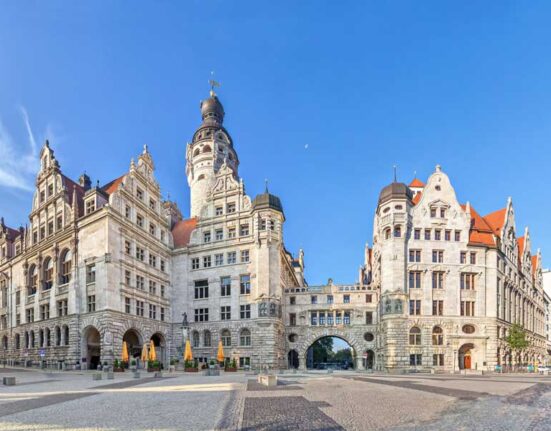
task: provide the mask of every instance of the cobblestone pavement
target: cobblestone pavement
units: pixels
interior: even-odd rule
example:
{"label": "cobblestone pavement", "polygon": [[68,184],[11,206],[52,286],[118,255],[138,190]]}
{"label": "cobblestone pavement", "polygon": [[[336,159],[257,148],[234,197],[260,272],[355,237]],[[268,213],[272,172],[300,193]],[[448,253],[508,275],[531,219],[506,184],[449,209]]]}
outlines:
{"label": "cobblestone pavement", "polygon": [[12,387],[0,386],[0,431],[39,431],[76,430],[80,431],[153,430],[164,431],[187,430],[252,431],[309,430],[381,430],[410,431],[414,430],[443,431],[469,430],[494,431],[521,430],[540,431],[551,430],[551,378],[531,375],[475,376],[453,375],[390,375],[347,372],[292,374],[279,375],[280,384],[274,388],[267,388],[256,383],[255,376],[241,373],[230,373],[215,377],[179,373],[165,374],[165,378],[155,379],[143,373],[141,379],[133,379],[130,373],[116,374],[115,381],[93,381],[90,372],[53,372],[6,370],[0,369],[0,375],[16,375],[18,385]]}

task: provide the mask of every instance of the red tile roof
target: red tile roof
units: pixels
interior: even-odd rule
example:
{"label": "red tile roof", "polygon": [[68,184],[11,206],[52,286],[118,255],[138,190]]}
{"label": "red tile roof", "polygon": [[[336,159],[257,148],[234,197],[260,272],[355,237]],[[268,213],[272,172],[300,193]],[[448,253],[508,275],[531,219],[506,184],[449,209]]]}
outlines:
{"label": "red tile roof", "polygon": [[110,195],[116,191],[123,180],[125,176],[126,175],[123,175],[108,183],[101,188],[103,192],[104,192],[108,195]]}
{"label": "red tile roof", "polygon": [[517,239],[519,255],[519,259],[523,254],[525,245],[525,237],[523,236]]}
{"label": "red tile roof", "polygon": [[[496,248],[496,245],[494,237],[494,230],[483,217],[481,217],[475,209],[471,206],[470,210],[471,214],[471,225],[469,235],[469,245],[483,245],[489,247]],[[466,206],[462,205],[462,209],[466,210]]]}
{"label": "red tile roof", "polygon": [[416,205],[418,204],[421,198],[422,194],[422,192],[417,192],[419,193],[416,193],[412,200],[412,203],[413,201],[414,205]]}
{"label": "red tile roof", "polygon": [[501,209],[484,216],[484,218],[493,229],[494,234],[501,237],[501,231],[505,223],[506,213],[506,207]]}
{"label": "red tile roof", "polygon": [[416,178],[414,178],[409,185],[410,188],[414,187],[415,188],[421,188],[425,187],[425,183],[424,183],[420,180]]}
{"label": "red tile roof", "polygon": [[172,229],[172,233],[175,247],[184,247],[188,245],[190,240],[191,234],[197,225],[197,218],[193,218],[189,219],[183,220],[177,222]]}

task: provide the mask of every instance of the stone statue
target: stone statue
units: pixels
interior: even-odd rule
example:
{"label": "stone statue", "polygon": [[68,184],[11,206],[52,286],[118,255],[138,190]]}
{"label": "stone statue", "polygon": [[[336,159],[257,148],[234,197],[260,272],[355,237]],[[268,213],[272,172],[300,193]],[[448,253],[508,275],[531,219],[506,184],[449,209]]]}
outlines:
{"label": "stone statue", "polygon": [[189,324],[187,318],[187,314],[185,311],[183,314],[183,319],[182,326],[185,327],[189,326]]}

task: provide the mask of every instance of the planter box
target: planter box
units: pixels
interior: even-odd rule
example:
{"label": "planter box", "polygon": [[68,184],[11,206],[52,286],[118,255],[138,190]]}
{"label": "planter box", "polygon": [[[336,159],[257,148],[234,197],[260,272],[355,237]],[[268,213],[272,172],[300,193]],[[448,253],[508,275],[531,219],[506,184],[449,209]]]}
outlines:
{"label": "planter box", "polygon": [[187,372],[196,372],[194,373],[198,372],[198,368],[185,368],[184,371]]}
{"label": "planter box", "polygon": [[97,380],[102,380],[102,373],[93,373],[93,375],[92,376],[94,381]]}
{"label": "planter box", "polygon": [[147,369],[148,372],[160,372],[161,370],[161,368],[159,367],[152,367]]}
{"label": "planter box", "polygon": [[3,385],[8,386],[12,386],[16,385],[16,377],[12,376],[6,376],[8,377],[3,377]]}
{"label": "planter box", "polygon": [[270,387],[277,386],[277,376],[272,374],[260,374],[257,379],[258,383],[259,383],[265,386]]}
{"label": "planter box", "polygon": [[114,370],[112,371],[117,372],[123,372],[126,370],[123,368],[114,368]]}
{"label": "planter box", "polygon": [[227,367],[223,370],[226,372],[236,372],[237,370],[237,368]]}

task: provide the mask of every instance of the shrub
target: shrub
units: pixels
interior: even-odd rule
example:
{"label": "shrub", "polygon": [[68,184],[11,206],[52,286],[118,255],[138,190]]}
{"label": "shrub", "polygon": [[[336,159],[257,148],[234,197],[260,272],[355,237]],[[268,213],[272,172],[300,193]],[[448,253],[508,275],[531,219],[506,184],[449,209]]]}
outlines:
{"label": "shrub", "polygon": [[118,359],[114,359],[113,366],[115,368],[119,368],[119,363]]}
{"label": "shrub", "polygon": [[131,364],[132,366],[136,366],[137,363],[135,359],[132,359]]}

